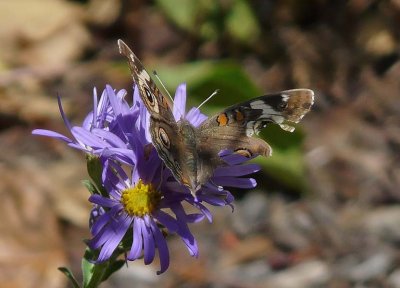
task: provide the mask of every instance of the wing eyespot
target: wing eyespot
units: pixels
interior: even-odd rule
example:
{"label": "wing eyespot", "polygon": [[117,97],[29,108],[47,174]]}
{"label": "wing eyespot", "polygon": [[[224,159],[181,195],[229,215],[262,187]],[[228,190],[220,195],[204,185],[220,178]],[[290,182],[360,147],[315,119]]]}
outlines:
{"label": "wing eyespot", "polygon": [[144,86],[143,88],[145,92],[147,101],[151,104],[154,105],[155,103],[155,98],[153,94],[154,93],[151,93],[149,89],[147,88],[149,87]]}
{"label": "wing eyespot", "polygon": [[170,148],[170,140],[167,133],[166,132],[163,128],[159,128],[158,133],[159,138],[163,146],[168,149]]}

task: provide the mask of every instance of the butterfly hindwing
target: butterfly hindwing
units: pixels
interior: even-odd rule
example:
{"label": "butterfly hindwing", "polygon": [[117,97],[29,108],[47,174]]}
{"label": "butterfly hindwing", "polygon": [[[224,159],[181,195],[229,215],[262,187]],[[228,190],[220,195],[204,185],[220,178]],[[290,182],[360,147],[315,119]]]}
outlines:
{"label": "butterfly hindwing", "polygon": [[294,89],[272,94],[266,95],[255,98],[248,101],[231,106],[227,108],[220,113],[210,118],[202,125],[202,129],[206,129],[216,127],[245,127],[247,137],[257,133],[268,123],[274,123],[280,125],[282,129],[292,132],[294,128],[285,123],[287,122],[298,123],[302,118],[310,109],[314,100],[314,94],[312,90],[306,89]]}
{"label": "butterfly hindwing", "polygon": [[[249,157],[255,155],[270,156],[272,152],[271,147],[263,139],[251,137],[254,134],[258,134],[261,129],[269,123],[275,123],[281,126],[282,129],[293,132],[294,128],[285,123],[288,122],[297,123],[310,109],[313,103],[314,94],[312,90],[306,89],[294,89],[255,98],[248,101],[231,106],[227,108],[220,113],[206,120],[200,127],[198,134],[198,141],[200,150],[213,150],[212,154],[218,153],[221,149],[228,149]],[[212,147],[204,148],[202,143],[213,143]]]}

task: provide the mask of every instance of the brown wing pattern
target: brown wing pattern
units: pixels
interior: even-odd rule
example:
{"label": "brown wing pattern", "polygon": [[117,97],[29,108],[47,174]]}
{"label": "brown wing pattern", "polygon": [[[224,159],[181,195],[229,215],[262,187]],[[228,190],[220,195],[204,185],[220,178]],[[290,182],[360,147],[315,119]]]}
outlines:
{"label": "brown wing pattern", "polygon": [[141,98],[152,117],[157,118],[162,118],[166,120],[171,122],[175,122],[170,106],[166,97],[162,94],[149,75],[140,61],[132,51],[122,40],[118,40],[119,51],[123,55],[127,57],[130,70],[131,70],[131,74],[135,83],[138,87]]}
{"label": "brown wing pattern", "polygon": [[118,40],[120,53],[127,57],[132,76],[135,83],[139,89],[140,96],[150,114],[150,130],[152,142],[156,149],[158,154],[168,168],[170,169],[177,180],[186,185],[190,182],[183,162],[185,157],[184,153],[186,149],[183,137],[179,132],[179,127],[174,118],[168,102],[153,82],[140,61],[126,44],[122,40]]}
{"label": "brown wing pattern", "polygon": [[[248,157],[255,155],[270,156],[272,152],[271,147],[262,139],[251,137],[254,133],[256,134],[269,123],[276,123],[283,129],[292,132],[295,127],[289,126],[286,122],[297,123],[310,109],[314,100],[314,94],[312,90],[306,89],[294,89],[263,96],[229,107],[220,113],[210,118],[201,125],[198,131],[198,147],[199,153],[210,153],[210,155],[217,155],[220,150],[227,149],[234,151]],[[213,157],[211,166],[217,166],[219,160]]]}

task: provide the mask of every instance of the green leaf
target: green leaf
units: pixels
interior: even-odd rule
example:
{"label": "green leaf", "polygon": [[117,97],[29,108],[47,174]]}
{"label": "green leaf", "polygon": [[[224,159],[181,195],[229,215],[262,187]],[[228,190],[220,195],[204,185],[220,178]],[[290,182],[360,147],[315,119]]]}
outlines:
{"label": "green leaf", "polygon": [[199,12],[200,4],[201,1],[174,0],[157,0],[156,2],[160,8],[166,15],[170,20],[174,22],[177,26],[184,30],[195,31],[196,17]]}
{"label": "green leaf", "polygon": [[96,252],[91,250],[92,249],[87,248],[83,257],[81,265],[83,277],[83,288],[94,288],[98,287],[101,282],[105,280],[104,276],[107,268],[109,264],[109,261],[104,262],[99,264],[93,262]]}
{"label": "green leaf", "polygon": [[75,278],[73,274],[68,268],[64,267],[59,267],[58,270],[62,272],[70,281],[74,288],[80,288],[80,286],[76,279]]}
{"label": "green leaf", "polygon": [[292,133],[282,130],[278,125],[271,124],[259,134],[260,136],[269,143],[273,150],[272,156],[267,158],[259,157],[256,160],[263,168],[265,172],[288,187],[301,191],[306,188],[305,173],[305,169],[302,150],[302,142],[304,137],[300,129],[297,129]]}
{"label": "green leaf", "polygon": [[230,34],[234,38],[239,41],[250,44],[254,43],[259,38],[260,34],[260,28],[258,24],[251,8],[248,1],[240,0],[235,0],[226,20],[226,24],[227,30]]}
{"label": "green leaf", "polygon": [[305,188],[305,171],[304,164],[301,151],[295,148],[286,150],[282,150],[278,148],[275,148],[271,157],[265,158],[258,157],[256,162],[260,164],[266,172],[272,177],[287,186],[298,191],[303,191]]}
{"label": "green leaf", "polygon": [[213,113],[237,102],[248,100],[249,98],[259,96],[260,92],[240,66],[229,61],[221,61],[217,62],[209,61],[199,61],[174,67],[162,68],[157,70],[160,76],[170,90],[175,90],[178,84],[186,82],[188,90],[188,103],[187,107],[197,106],[213,92],[217,89],[219,90],[218,94],[204,106],[205,111],[209,113]]}
{"label": "green leaf", "polygon": [[89,261],[84,257],[82,260],[81,266],[83,277],[83,287],[88,287],[88,285],[90,282],[93,276],[93,267],[96,265]]}
{"label": "green leaf", "polygon": [[81,181],[82,183],[92,195],[95,194],[100,194],[100,193],[92,181],[88,180],[83,180]]}
{"label": "green leaf", "polygon": [[[92,185],[93,184],[96,188],[96,191],[100,194],[107,197],[107,193],[102,185],[102,167],[100,159],[96,156],[91,155],[87,155],[87,170],[90,177],[93,181]],[[89,189],[90,193],[91,192],[93,191]]]}
{"label": "green leaf", "polygon": [[120,269],[125,264],[125,260],[116,260],[120,252],[114,253],[112,257],[109,260],[102,263],[94,263],[94,259],[98,258],[98,251],[91,250],[90,248],[87,248],[83,257],[81,267],[82,265],[83,283],[83,288],[93,288],[98,287],[100,283],[107,280],[112,274]]}
{"label": "green leaf", "polygon": [[113,273],[117,271],[125,265],[126,261],[124,260],[115,260],[114,262],[113,260],[107,268],[105,272],[103,277],[103,281],[106,281]]}

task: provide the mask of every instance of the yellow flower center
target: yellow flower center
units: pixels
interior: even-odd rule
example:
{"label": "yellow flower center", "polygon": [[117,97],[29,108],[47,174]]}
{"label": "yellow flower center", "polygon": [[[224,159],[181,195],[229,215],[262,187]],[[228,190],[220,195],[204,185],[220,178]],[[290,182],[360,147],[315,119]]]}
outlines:
{"label": "yellow flower center", "polygon": [[121,202],[127,214],[131,216],[137,216],[141,217],[147,214],[149,214],[156,209],[160,201],[161,197],[160,192],[155,189],[151,184],[144,184],[140,178],[137,184],[133,187],[128,188],[123,191],[121,198]]}

